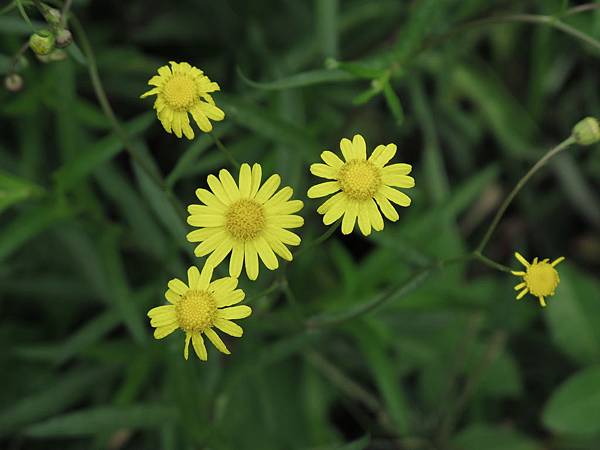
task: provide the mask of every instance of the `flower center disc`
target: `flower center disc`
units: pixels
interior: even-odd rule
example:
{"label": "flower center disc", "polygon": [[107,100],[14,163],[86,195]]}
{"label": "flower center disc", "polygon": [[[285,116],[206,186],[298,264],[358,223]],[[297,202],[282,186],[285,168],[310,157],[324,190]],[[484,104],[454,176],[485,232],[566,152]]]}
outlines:
{"label": "flower center disc", "polygon": [[263,206],[254,200],[248,199],[241,199],[230,205],[226,215],[225,228],[235,240],[244,242],[255,239],[264,230],[266,223],[266,218]]}
{"label": "flower center disc", "polygon": [[211,327],[217,312],[217,306],[214,297],[209,293],[205,291],[193,290],[189,290],[176,305],[176,314],[180,327],[186,331],[193,332],[201,332]]}
{"label": "flower center disc", "polygon": [[557,272],[548,262],[542,262],[530,266],[524,278],[531,293],[536,296],[546,296],[553,295],[556,288],[559,282],[559,277]]}
{"label": "flower center disc", "polygon": [[193,104],[197,97],[197,91],[195,82],[191,78],[180,75],[175,75],[163,86],[163,94],[166,101],[173,109],[182,110],[189,108]]}
{"label": "flower center disc", "polygon": [[353,160],[344,164],[340,169],[338,176],[338,180],[343,191],[352,199],[362,201],[373,197],[381,185],[381,177],[377,168],[370,161],[357,160]]}

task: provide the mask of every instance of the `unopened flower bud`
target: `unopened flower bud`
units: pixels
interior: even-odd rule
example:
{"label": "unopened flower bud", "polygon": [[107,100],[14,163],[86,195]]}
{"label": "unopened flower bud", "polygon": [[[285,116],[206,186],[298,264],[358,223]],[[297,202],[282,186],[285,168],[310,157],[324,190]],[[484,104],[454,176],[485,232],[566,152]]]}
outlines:
{"label": "unopened flower bud", "polygon": [[38,60],[44,63],[50,63],[54,62],[61,61],[67,58],[67,54],[64,50],[60,49],[54,49],[50,54],[44,55],[37,55]]}
{"label": "unopened flower bud", "polygon": [[42,3],[42,14],[44,18],[49,25],[56,26],[61,22],[61,14],[60,10],[48,6]]}
{"label": "unopened flower bud", "polygon": [[56,47],[60,48],[64,48],[68,46],[72,43],[73,39],[72,34],[69,30],[65,28],[61,28],[56,31]]}
{"label": "unopened flower bud", "polygon": [[53,33],[46,29],[37,32],[31,35],[29,42],[29,46],[36,55],[47,55],[54,49],[55,45],[55,37]]}
{"label": "unopened flower bud", "polygon": [[584,146],[590,145],[596,143],[600,141],[600,123],[596,118],[592,117],[586,117],[580,121],[573,127],[572,134],[573,137],[578,144]]}
{"label": "unopened flower bud", "polygon": [[21,90],[24,84],[22,78],[19,74],[13,73],[6,76],[4,80],[4,84],[6,89],[11,92],[17,92]]}

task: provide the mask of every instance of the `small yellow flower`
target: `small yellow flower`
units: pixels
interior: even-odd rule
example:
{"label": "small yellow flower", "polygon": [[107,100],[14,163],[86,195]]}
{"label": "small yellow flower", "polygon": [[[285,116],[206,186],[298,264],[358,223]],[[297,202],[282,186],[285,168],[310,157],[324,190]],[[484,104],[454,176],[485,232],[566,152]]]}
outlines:
{"label": "small yellow flower", "polygon": [[554,295],[556,288],[560,281],[559,274],[554,267],[564,260],[564,257],[559,257],[551,263],[546,259],[539,262],[537,256],[531,264],[519,253],[515,251],[515,256],[520,263],[526,268],[526,271],[512,271],[511,273],[516,276],[521,277],[523,281],[514,287],[515,290],[521,290],[516,297],[518,301],[528,293],[530,293],[538,298],[542,307],[546,307],[545,297]]}
{"label": "small yellow flower", "polygon": [[210,120],[219,121],[223,120],[225,115],[223,111],[217,107],[210,93],[221,90],[217,82],[213,82],[199,69],[192,66],[186,62],[178,63],[170,61],[170,66],[163,66],[158,69],[158,73],[149,80],[148,84],[155,87],[141,95],[141,99],[151,95],[157,95],[154,106],[157,112],[157,116],[168,133],[174,132],[178,138],[182,138],[182,133],[189,139],[194,139],[194,132],[190,124],[188,113],[190,114],[203,132],[209,132],[213,129]]}
{"label": "small yellow flower", "polygon": [[205,265],[200,274],[197,267],[193,266],[188,269],[188,285],[178,279],[173,279],[169,281],[165,296],[170,304],[153,308],[147,313],[151,320],[151,326],[155,327],[154,335],[155,339],[161,339],[169,335],[178,328],[185,332],[184,358],[188,360],[188,351],[190,340],[197,355],[203,361],[207,361],[207,352],[202,334],[206,336],[220,352],[227,354],[231,353],[213,328],[217,328],[227,334],[236,337],[242,337],[243,329],[231,320],[248,317],[252,311],[250,307],[245,305],[232,306],[242,301],[246,294],[240,289],[236,289],[238,280],[230,277],[222,278],[211,282],[213,268]]}
{"label": "small yellow flower", "polygon": [[366,153],[366,144],[362,135],[355,135],[352,141],[346,138],[341,140],[340,146],[345,162],[331,151],[325,151],[320,155],[325,164],[319,163],[311,165],[310,170],[313,175],[332,180],[311,187],[308,191],[308,197],[317,198],[336,193],[318,208],[317,212],[324,215],[323,220],[325,225],[331,224],[343,216],[342,223],[342,234],[352,233],[357,220],[359,228],[364,235],[369,235],[372,229],[380,232],[385,226],[377,204],[385,217],[391,221],[398,221],[399,215],[390,201],[404,207],[411,205],[411,199],[404,193],[392,187],[409,188],[415,187],[415,180],[409,174],[412,169],[411,165],[402,163],[385,166],[394,157],[397,148],[395,144],[378,145],[367,160]]}
{"label": "small yellow flower", "polygon": [[189,242],[202,242],[195,248],[195,255],[201,257],[210,254],[205,264],[215,267],[223,261],[230,252],[229,272],[232,277],[239,277],[244,263],[248,278],[254,280],[258,277],[259,269],[258,257],[268,269],[273,270],[279,266],[277,255],[288,261],[292,261],[292,254],[285,245],[300,245],[300,237],[286,229],[301,227],[304,222],[303,217],[292,214],[302,209],[304,203],[299,200],[289,200],[293,193],[292,187],[285,187],[277,192],[281,180],[279,175],[272,175],[261,185],[262,170],[259,164],[250,165],[243,163],[239,173],[239,184],[236,183],[229,171],[222,169],[219,173],[219,178],[209,174],[207,181],[212,192],[205,189],[196,189],[196,195],[203,204],[193,204],[188,207],[188,225],[201,228],[188,233],[187,238]]}

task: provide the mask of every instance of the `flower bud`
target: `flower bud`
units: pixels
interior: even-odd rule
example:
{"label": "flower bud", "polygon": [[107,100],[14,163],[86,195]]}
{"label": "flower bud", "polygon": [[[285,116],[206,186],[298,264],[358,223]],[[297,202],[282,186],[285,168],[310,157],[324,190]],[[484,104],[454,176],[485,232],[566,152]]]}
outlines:
{"label": "flower bud", "polygon": [[68,46],[72,43],[73,39],[72,34],[69,29],[63,28],[62,28],[57,30],[56,35],[56,47],[60,48],[64,48]]}
{"label": "flower bud", "polygon": [[578,144],[584,146],[590,145],[596,143],[600,141],[600,123],[596,118],[592,117],[586,117],[580,121],[573,127],[572,134],[573,137]]}
{"label": "flower bud", "polygon": [[36,55],[47,55],[54,49],[55,45],[55,36],[49,30],[45,29],[37,32],[31,35],[29,42],[29,46]]}
{"label": "flower bud", "polygon": [[60,24],[61,18],[61,13],[58,9],[50,7],[42,3],[42,14],[44,18],[49,25],[56,26]]}
{"label": "flower bud", "polygon": [[6,89],[11,92],[17,92],[21,90],[24,84],[22,78],[19,74],[13,73],[6,76],[4,80],[4,84]]}
{"label": "flower bud", "polygon": [[64,60],[66,59],[68,55],[67,54],[64,50],[60,49],[54,49],[52,52],[46,55],[37,55],[38,60],[44,63],[50,63]]}

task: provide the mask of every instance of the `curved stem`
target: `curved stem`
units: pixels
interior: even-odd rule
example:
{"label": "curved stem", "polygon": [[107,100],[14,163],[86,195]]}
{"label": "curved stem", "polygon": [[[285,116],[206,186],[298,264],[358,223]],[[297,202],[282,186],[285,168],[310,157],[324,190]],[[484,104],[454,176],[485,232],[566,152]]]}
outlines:
{"label": "curved stem", "polygon": [[532,176],[554,156],[567,148],[575,142],[574,138],[571,136],[549,151],[539,160],[536,163],[519,181],[501,205],[493,219],[484,236],[474,252],[481,254],[494,232],[498,224],[512,201],[518,193]]}
{"label": "curved stem", "polygon": [[240,168],[240,164],[235,158],[232,154],[222,142],[219,137],[218,137],[212,132],[210,132],[210,134],[218,148],[236,168]]}
{"label": "curved stem", "polygon": [[330,226],[328,230],[313,241],[309,242],[297,251],[293,256],[296,258],[302,254],[309,249],[320,244],[324,242],[335,233],[335,231],[339,228],[341,221],[338,221],[334,226]]}
{"label": "curved stem", "polygon": [[481,262],[486,265],[492,268],[503,272],[510,273],[512,272],[512,269],[489,258],[477,251],[473,252],[473,257]]}
{"label": "curved stem", "polygon": [[167,187],[162,177],[155,172],[138,154],[134,148],[126,130],[125,130],[116,116],[108,99],[99,74],[95,57],[93,50],[83,27],[77,18],[71,13],[71,22],[79,37],[79,41],[87,61],[88,69],[93,88],[99,103],[103,111],[108,118],[115,132],[120,139],[126,151],[135,162],[158,187],[164,192],[172,206],[184,223],[186,214],[182,211],[181,206],[173,196],[171,191]]}

